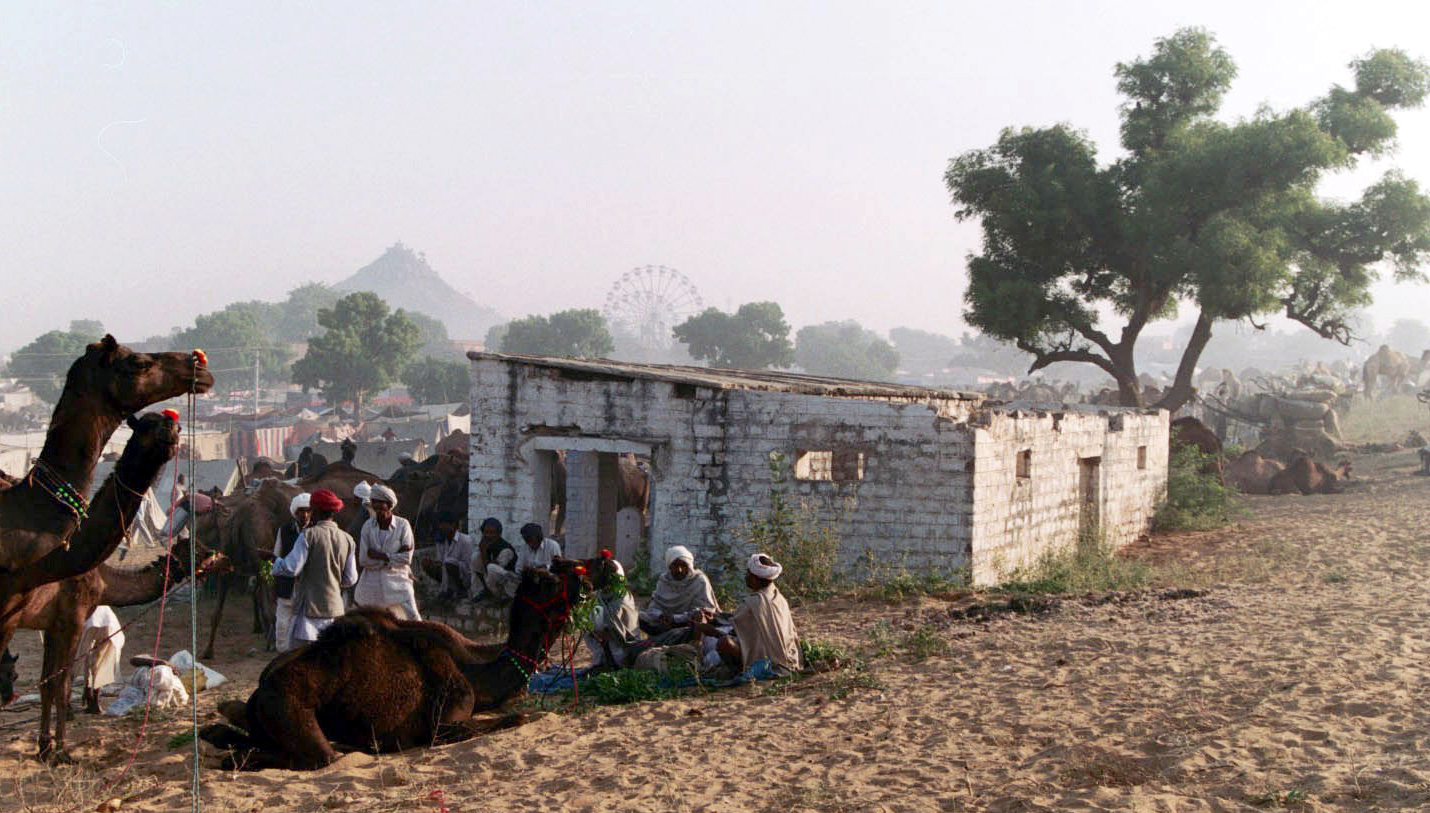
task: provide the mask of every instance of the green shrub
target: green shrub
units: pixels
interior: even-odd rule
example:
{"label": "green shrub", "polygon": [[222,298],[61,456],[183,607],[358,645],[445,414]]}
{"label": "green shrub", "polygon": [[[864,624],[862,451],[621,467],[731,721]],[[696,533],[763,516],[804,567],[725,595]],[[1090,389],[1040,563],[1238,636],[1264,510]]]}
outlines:
{"label": "green shrub", "polygon": [[1061,594],[1136,589],[1145,586],[1153,580],[1153,569],[1145,563],[1120,557],[1099,533],[1085,533],[1070,549],[1047,553],[1031,566],[1016,570],[1010,579],[998,588],[999,592],[1037,594]]}
{"label": "green shrub", "polygon": [[768,458],[771,477],[769,510],[761,514],[749,511],[745,522],[734,534],[734,544],[720,545],[713,553],[711,564],[719,574],[714,586],[722,606],[739,601],[748,591],[744,584],[746,557],[755,552],[765,552],[783,566],[783,574],[779,581],[780,592],[795,602],[823,599],[833,594],[838,586],[837,561],[840,538],[833,524],[819,520],[817,511],[805,502],[793,499],[785,492],[789,472],[787,458],[782,453],[772,452]]}
{"label": "green shrub", "polygon": [[661,685],[662,677],[652,670],[623,669],[598,673],[585,678],[580,685],[581,694],[602,705],[617,705],[643,701],[663,699],[670,696],[671,690]]}
{"label": "green shrub", "polygon": [[805,665],[811,667],[820,664],[836,667],[849,661],[849,656],[845,650],[838,646],[819,639],[808,637],[802,637],[799,641]]}
{"label": "green shrub", "polygon": [[1232,514],[1231,490],[1223,483],[1219,474],[1214,470],[1215,456],[1203,453],[1194,447],[1182,446],[1173,452],[1169,465],[1167,496],[1154,515],[1153,525],[1156,530],[1206,530],[1222,526],[1229,522]]}
{"label": "green shrub", "polygon": [[897,603],[914,597],[928,595],[943,595],[969,587],[971,583],[971,572],[967,567],[947,572],[929,568],[910,569],[901,562],[898,567],[891,567],[874,555],[872,551],[866,551],[867,582],[857,591],[861,597],[878,599],[891,603]]}

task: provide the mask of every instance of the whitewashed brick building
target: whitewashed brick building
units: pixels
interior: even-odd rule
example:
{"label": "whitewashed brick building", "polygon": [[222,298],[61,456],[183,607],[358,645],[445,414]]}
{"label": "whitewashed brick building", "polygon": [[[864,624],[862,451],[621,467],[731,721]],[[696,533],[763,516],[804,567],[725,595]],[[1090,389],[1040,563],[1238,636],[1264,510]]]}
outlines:
{"label": "whitewashed brick building", "polygon": [[507,523],[545,522],[551,507],[552,464],[559,449],[566,453],[567,554],[586,557],[607,546],[629,559],[634,550],[629,529],[619,529],[616,513],[617,456],[630,453],[647,462],[652,482],[648,532],[653,562],[671,545],[685,544],[699,555],[729,541],[750,515],[769,509],[771,452],[783,454],[793,468],[785,489],[838,525],[842,558],[851,563],[869,551],[886,562],[951,570],[968,567],[976,583],[990,584],[1048,551],[1073,544],[1081,529],[1097,527],[1114,546],[1129,543],[1145,532],[1167,485],[1168,417],[1164,411],[1018,404],[986,405],[978,394],[787,374],[520,356],[473,352],[470,517],[495,516]]}

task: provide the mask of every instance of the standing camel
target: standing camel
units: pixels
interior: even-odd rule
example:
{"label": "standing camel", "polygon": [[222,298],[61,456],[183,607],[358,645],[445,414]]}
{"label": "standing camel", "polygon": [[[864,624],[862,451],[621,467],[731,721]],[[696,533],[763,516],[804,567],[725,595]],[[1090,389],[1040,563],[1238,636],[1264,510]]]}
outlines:
{"label": "standing camel", "polygon": [[202,353],[136,353],[106,334],[103,340],[89,345],[84,354],[72,364],[51,419],[44,446],[30,473],[16,485],[0,493],[0,569],[17,570],[67,541],[87,511],[85,500],[101,450],[122,420],[148,405],[189,392],[207,392],[214,383]]}
{"label": "standing camel", "polygon": [[[127,570],[104,564],[80,576],[58,583],[53,582],[31,591],[16,618],[19,628],[40,630],[45,632],[41,684],[41,713],[38,758],[52,762],[73,763],[65,751],[65,728],[72,680],[71,671],[78,658],[78,648],[85,622],[97,606],[125,607],[147,604],[162,597],[166,585],[172,588],[188,577],[190,540],[177,540],[169,554],[140,569]],[[227,568],[226,557],[200,549],[198,576]],[[115,537],[123,538],[123,525],[106,521],[105,526],[113,525]],[[55,718],[53,740],[50,733],[50,714]]]}
{"label": "standing camel", "polygon": [[254,578],[253,601],[254,633],[265,633],[267,649],[273,647],[274,597],[268,584],[259,577],[262,560],[258,553],[272,551],[279,528],[291,519],[289,505],[292,498],[302,490],[298,487],[276,480],[262,480],[254,491],[233,504],[217,528],[217,549],[231,561],[231,572],[220,577],[216,607],[213,612],[209,640],[199,659],[212,659],[217,629],[221,621],[228,591],[236,579]]}
{"label": "standing camel", "polygon": [[1388,383],[1387,391],[1392,394],[1400,392],[1410,385],[1418,384],[1419,377],[1430,363],[1430,350],[1424,351],[1419,360],[1415,360],[1383,344],[1363,365],[1362,372],[1365,394],[1368,399],[1373,397],[1378,380],[1382,378],[1387,379]]}
{"label": "standing camel", "polygon": [[247,703],[224,703],[219,710],[233,725],[213,724],[199,734],[213,745],[234,751],[224,764],[249,769],[272,767],[314,770],[338,758],[334,745],[383,752],[459,739],[519,721],[515,714],[493,721],[477,721],[474,712],[494,709],[525,688],[531,671],[539,665],[576,604],[591,588],[583,565],[558,557],[549,571],[527,570],[512,606],[508,642],[496,655],[440,623],[398,620],[383,610],[357,610],[337,619],[313,644],[280,655],[266,667]]}

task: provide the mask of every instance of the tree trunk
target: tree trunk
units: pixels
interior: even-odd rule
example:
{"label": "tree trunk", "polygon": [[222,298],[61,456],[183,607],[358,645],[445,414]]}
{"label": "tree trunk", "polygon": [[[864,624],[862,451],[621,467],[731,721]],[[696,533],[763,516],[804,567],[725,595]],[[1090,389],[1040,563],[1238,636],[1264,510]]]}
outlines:
{"label": "tree trunk", "polygon": [[1118,345],[1113,353],[1109,354],[1109,358],[1116,371],[1114,378],[1118,386],[1120,405],[1127,407],[1146,407],[1141,386],[1136,372],[1132,346]]}
{"label": "tree trunk", "polygon": [[1213,320],[1203,311],[1199,316],[1181,359],[1173,384],[1155,406],[1162,408],[1174,413],[1187,403],[1196,393],[1192,383],[1197,363],[1211,336]]}

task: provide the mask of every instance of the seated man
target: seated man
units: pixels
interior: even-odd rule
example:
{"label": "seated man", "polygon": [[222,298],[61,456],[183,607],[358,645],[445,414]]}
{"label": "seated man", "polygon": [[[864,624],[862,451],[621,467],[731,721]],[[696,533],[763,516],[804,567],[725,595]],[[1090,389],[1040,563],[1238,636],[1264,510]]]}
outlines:
{"label": "seated man", "polygon": [[520,534],[524,543],[516,548],[515,563],[508,569],[495,564],[488,566],[487,589],[499,600],[513,600],[521,582],[522,574],[528,570],[549,568],[555,558],[561,556],[561,547],[555,540],[546,538],[540,525],[529,523],[521,527]]}
{"label": "seated man", "polygon": [[502,536],[503,524],[494,517],[488,517],[479,526],[480,538],[472,555],[471,568],[473,575],[471,590],[472,601],[505,598],[503,586],[506,582],[504,575],[514,570],[516,565],[516,549]]}
{"label": "seated man", "polygon": [[695,637],[690,625],[699,611],[706,610],[713,614],[720,611],[710,580],[703,572],[694,568],[693,554],[683,546],[673,546],[665,552],[666,573],[662,573],[648,605],[639,615],[640,629],[650,635],[655,645],[667,646],[686,642]]}
{"label": "seated man", "polygon": [[435,555],[422,561],[424,574],[439,584],[439,597],[449,600],[468,596],[472,588],[473,561],[477,552],[477,545],[470,535],[460,532],[458,516],[449,512],[445,512],[438,517]]}
{"label": "seated man", "polygon": [[623,668],[629,666],[633,653],[630,647],[640,639],[635,602],[625,584],[625,576],[622,564],[614,559],[611,551],[603,549],[590,568],[591,580],[597,591],[598,604],[593,615],[591,632],[584,634],[584,641],[591,654],[593,666]]}
{"label": "seated man", "polygon": [[801,652],[788,603],[774,584],[783,568],[766,554],[758,553],[751,556],[747,563],[746,583],[752,592],[728,621],[733,629],[715,625],[713,614],[703,610],[695,626],[705,636],[702,642],[704,662],[707,667],[718,665],[721,661],[747,669],[758,661],[768,659],[776,672],[787,674],[801,669]]}

